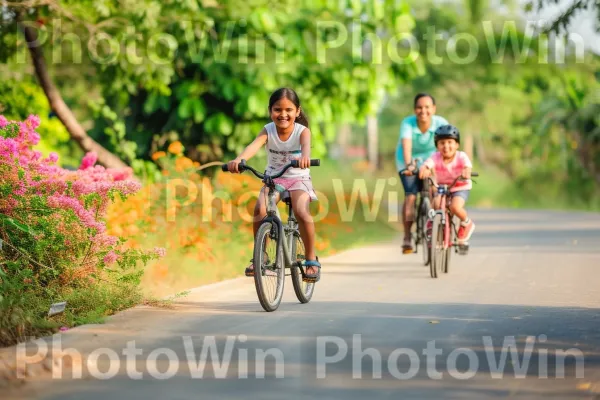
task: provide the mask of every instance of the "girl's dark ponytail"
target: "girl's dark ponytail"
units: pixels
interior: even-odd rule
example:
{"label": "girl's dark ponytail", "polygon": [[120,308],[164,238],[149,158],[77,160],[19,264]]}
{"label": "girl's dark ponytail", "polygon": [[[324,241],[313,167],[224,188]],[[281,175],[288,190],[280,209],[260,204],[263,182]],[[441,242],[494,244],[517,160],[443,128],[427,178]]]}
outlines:
{"label": "girl's dark ponytail", "polygon": [[298,117],[296,118],[296,122],[308,128],[309,128],[309,122],[307,117],[303,110],[304,109],[300,109],[300,113]]}

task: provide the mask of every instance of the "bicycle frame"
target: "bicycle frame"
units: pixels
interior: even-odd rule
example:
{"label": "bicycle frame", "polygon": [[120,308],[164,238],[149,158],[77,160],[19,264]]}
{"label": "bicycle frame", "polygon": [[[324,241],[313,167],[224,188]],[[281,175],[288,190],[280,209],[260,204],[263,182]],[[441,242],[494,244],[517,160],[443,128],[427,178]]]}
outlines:
{"label": "bicycle frame", "polygon": [[[451,239],[450,231],[451,227],[456,231],[453,221],[453,215],[449,209],[451,198],[449,196],[450,190],[458,181],[462,177],[458,176],[451,185],[438,185],[431,178],[427,178],[441,196],[440,202],[440,210],[430,209],[430,218],[433,219],[436,214],[440,214],[442,218],[442,222],[444,226],[444,251],[453,245],[455,243],[450,243]],[[474,177],[478,176],[478,173],[472,171],[471,176]]]}
{"label": "bicycle frame", "polygon": [[449,191],[448,185],[439,185],[438,188],[438,192],[441,196],[440,203],[440,209],[436,210],[432,209],[430,212],[430,218],[433,219],[436,214],[440,214],[442,219],[442,223],[444,227],[444,242],[443,246],[444,250],[445,250],[452,246],[451,239],[451,233],[450,229],[453,224],[452,221],[453,216],[449,209],[450,202]]}
{"label": "bicycle frame", "polygon": [[[239,165],[240,172],[246,170],[250,171],[263,182],[268,189],[267,196],[267,215],[262,222],[270,222],[278,228],[278,240],[276,254],[277,261],[280,256],[280,251],[284,250],[284,255],[283,259],[285,268],[298,267],[302,266],[300,262],[295,262],[291,260],[291,251],[295,236],[299,234],[297,222],[293,212],[292,205],[288,205],[289,213],[288,223],[284,227],[277,205],[276,198],[278,191],[273,180],[282,176],[290,167],[298,167],[298,160],[293,160],[281,170],[278,174],[271,176],[259,172],[246,164],[244,159]],[[320,160],[314,159],[310,161],[310,166],[320,166]],[[222,171],[229,171],[225,163],[222,167]],[[304,277],[305,272],[300,268],[301,273]]]}
{"label": "bicycle frame", "polygon": [[291,203],[288,207],[288,221],[286,225],[283,224],[279,210],[277,206],[276,197],[278,192],[274,186],[268,186],[267,201],[267,215],[263,221],[271,222],[278,227],[278,238],[279,242],[277,248],[277,259],[279,259],[279,252],[281,248],[283,251],[285,268],[300,266],[299,263],[291,260],[291,251],[295,235],[299,233],[297,225],[297,221],[294,215]]}

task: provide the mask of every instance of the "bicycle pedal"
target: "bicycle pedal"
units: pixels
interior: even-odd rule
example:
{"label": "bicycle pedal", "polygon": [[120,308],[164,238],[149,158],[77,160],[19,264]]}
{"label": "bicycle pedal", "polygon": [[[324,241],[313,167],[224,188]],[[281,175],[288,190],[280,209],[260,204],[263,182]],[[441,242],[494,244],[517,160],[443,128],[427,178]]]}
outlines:
{"label": "bicycle pedal", "polygon": [[467,244],[461,244],[459,245],[458,246],[458,252],[460,255],[464,255],[468,254],[469,249],[469,245]]}

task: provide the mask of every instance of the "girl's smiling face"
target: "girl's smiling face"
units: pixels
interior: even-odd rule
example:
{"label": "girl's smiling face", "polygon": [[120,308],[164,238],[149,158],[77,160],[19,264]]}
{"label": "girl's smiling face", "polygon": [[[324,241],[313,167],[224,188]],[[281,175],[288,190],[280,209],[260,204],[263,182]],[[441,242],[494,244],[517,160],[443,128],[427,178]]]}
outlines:
{"label": "girl's smiling face", "polygon": [[440,153],[444,159],[452,159],[456,153],[458,149],[459,145],[457,141],[453,139],[450,138],[446,139],[440,139],[437,144],[437,148]]}
{"label": "girl's smiling face", "polygon": [[300,114],[300,109],[295,106],[295,104],[286,98],[282,98],[273,104],[270,111],[270,115],[277,128],[284,130],[291,128],[294,124],[295,120]]}

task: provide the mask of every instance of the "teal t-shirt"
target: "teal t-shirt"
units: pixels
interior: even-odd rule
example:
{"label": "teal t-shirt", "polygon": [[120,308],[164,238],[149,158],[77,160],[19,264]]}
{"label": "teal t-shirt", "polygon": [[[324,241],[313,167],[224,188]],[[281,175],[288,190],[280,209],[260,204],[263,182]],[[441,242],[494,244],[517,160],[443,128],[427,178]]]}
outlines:
{"label": "teal t-shirt", "polygon": [[437,150],[434,141],[434,133],[438,127],[448,124],[447,120],[440,116],[433,115],[431,125],[427,132],[422,133],[417,124],[417,117],[413,115],[404,119],[401,124],[400,131],[400,136],[398,142],[396,153],[396,165],[398,171],[405,168],[402,143],[402,139],[412,139],[412,159],[421,158],[423,162],[433,154]]}

